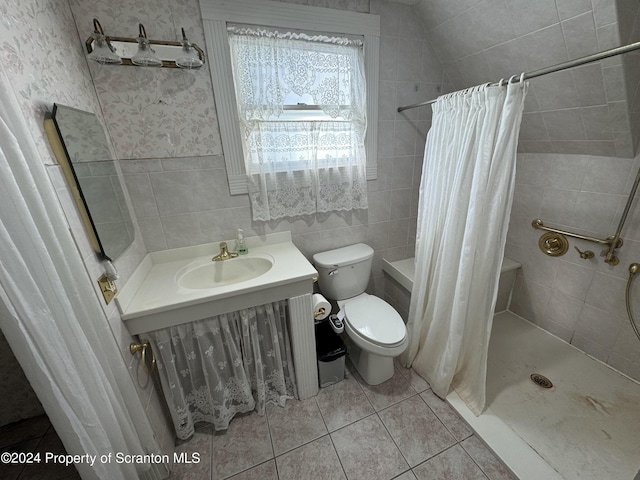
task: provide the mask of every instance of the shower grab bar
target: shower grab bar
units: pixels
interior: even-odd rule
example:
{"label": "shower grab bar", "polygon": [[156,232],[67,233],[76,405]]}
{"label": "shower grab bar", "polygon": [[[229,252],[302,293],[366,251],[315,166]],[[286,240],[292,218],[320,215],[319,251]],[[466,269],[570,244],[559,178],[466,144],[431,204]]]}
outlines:
{"label": "shower grab bar", "polygon": [[[606,252],[604,261],[611,264],[615,258],[615,249],[620,247],[615,246],[618,239],[620,239],[621,232],[625,222],[640,182],[640,168],[636,175],[635,180],[629,195],[618,225],[617,229],[613,237],[612,242],[609,246],[609,250]],[[614,265],[618,262],[614,263]]]}
{"label": "shower grab bar", "polygon": [[618,236],[617,240],[615,236],[611,236],[604,239],[600,239],[593,237],[567,231],[545,226],[541,219],[534,219],[531,224],[534,229],[537,229],[557,233],[568,236],[596,243],[603,245],[612,246],[615,239],[616,245],[614,248],[619,248],[623,245],[623,240]]}

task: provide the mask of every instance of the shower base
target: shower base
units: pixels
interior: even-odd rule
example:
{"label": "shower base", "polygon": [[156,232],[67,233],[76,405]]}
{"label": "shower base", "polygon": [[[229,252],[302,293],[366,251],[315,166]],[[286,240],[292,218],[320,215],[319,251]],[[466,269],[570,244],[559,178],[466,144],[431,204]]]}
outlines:
{"label": "shower base", "polygon": [[[487,410],[478,417],[474,416],[454,391],[446,399],[521,480],[559,479],[593,480],[610,479],[634,479],[640,468],[640,384],[587,355],[583,352],[510,312],[495,315],[490,343],[487,378]],[[552,382],[552,388],[543,388],[529,377],[538,373]]]}

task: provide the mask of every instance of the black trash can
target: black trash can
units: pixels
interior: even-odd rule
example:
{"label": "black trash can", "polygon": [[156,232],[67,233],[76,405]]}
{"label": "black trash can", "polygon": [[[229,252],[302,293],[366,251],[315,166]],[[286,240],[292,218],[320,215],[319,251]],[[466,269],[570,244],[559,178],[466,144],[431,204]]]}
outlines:
{"label": "black trash can", "polygon": [[320,389],[338,382],[344,379],[345,361],[345,357],[347,349],[343,341],[337,333],[335,333],[328,321],[322,321],[315,326],[316,347],[318,363],[319,383]]}

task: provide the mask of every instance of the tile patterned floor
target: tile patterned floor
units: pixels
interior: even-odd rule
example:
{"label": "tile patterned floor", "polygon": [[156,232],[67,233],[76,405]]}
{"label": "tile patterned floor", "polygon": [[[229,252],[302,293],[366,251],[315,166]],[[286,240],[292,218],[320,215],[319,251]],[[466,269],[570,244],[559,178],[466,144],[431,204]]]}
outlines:
{"label": "tile patterned floor", "polygon": [[199,429],[191,440],[177,447],[176,452],[198,452],[202,460],[198,465],[175,465],[170,480],[389,480],[511,480],[516,479],[449,406],[433,394],[426,382],[411,370],[396,366],[396,373],[392,379],[378,386],[367,386],[347,361],[347,377],[341,382],[321,390],[316,397],[302,401],[288,401],[285,408],[269,406],[265,417],[253,413],[235,418],[225,433],[214,433],[211,427]]}
{"label": "tile patterned floor", "polygon": [[[42,415],[0,427],[0,452],[12,452],[39,453],[49,452],[60,454],[66,453],[64,447],[57,434],[51,425],[46,415]],[[21,465],[0,463],[0,480],[81,480],[74,466],[67,467],[63,465],[48,463]]]}

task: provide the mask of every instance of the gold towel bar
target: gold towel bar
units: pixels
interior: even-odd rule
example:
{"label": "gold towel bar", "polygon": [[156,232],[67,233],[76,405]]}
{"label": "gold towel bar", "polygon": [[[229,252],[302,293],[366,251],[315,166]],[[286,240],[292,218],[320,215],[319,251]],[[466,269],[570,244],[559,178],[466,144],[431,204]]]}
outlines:
{"label": "gold towel bar", "polygon": [[[139,351],[141,352],[141,358],[143,369],[147,375],[151,375],[156,365],[156,359],[152,349],[149,341],[145,340],[144,342],[140,343],[130,343],[130,351],[133,356]],[[147,349],[151,350],[151,368],[149,369],[146,358]]]}

